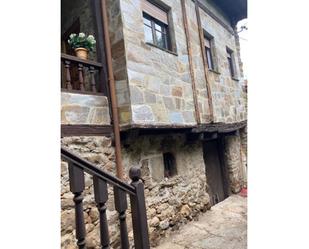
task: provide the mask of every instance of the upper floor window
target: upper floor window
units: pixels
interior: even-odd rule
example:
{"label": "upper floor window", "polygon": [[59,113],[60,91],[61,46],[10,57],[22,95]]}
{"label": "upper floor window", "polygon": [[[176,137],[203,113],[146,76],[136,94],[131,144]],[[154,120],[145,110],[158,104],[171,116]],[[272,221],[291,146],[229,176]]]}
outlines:
{"label": "upper floor window", "polygon": [[207,63],[208,69],[213,72],[218,73],[219,73],[218,67],[218,63],[216,54],[215,41],[214,37],[205,30],[203,30],[204,36],[205,55]]}
{"label": "upper floor window", "polygon": [[144,25],[145,41],[149,43],[151,43],[161,48],[165,49],[169,49],[168,44],[167,25],[153,18],[145,13],[143,15],[144,21]]}
{"label": "upper floor window", "polygon": [[205,44],[205,50],[206,56],[208,67],[209,69],[213,70],[215,69],[214,66],[212,50],[212,43],[210,38],[206,37],[204,38]]}
{"label": "upper floor window", "polygon": [[231,49],[227,48],[226,50],[227,52],[227,57],[228,63],[230,74],[232,78],[236,78],[235,62],[234,59],[234,53]]}
{"label": "upper floor window", "polygon": [[167,50],[171,50],[171,44],[168,20],[168,11],[160,6],[152,3],[146,0],[142,1],[143,10],[144,32],[145,38],[145,42],[153,44],[158,47]]}

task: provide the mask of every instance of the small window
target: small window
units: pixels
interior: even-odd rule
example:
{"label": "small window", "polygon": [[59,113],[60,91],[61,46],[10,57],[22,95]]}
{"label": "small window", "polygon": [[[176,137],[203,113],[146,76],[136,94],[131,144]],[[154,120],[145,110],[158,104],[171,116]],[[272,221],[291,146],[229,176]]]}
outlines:
{"label": "small window", "polygon": [[164,164],[164,177],[170,178],[171,177],[175,176],[177,174],[176,161],[174,155],[171,153],[165,153],[163,154]]}
{"label": "small window", "polygon": [[146,0],[142,0],[143,6],[143,12],[144,26],[144,30],[145,42],[153,44],[163,49],[170,50],[171,50],[170,45],[169,36],[168,15],[167,11],[166,11],[155,5]]}
{"label": "small window", "polygon": [[235,70],[234,59],[234,55],[233,51],[228,48],[227,49],[227,57],[229,69],[231,77],[234,78],[236,77]]}
{"label": "small window", "polygon": [[208,67],[210,70],[214,70],[214,66],[212,50],[212,43],[210,38],[205,37],[204,42],[205,40],[205,50],[206,56]]}

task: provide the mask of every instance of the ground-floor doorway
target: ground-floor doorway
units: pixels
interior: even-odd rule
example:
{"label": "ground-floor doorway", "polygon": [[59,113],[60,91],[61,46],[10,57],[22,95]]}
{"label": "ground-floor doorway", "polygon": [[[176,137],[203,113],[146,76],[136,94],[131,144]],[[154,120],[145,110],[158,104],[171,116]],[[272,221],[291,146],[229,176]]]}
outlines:
{"label": "ground-floor doorway", "polygon": [[226,176],[225,178],[226,172],[224,166],[224,148],[221,139],[214,139],[209,141],[205,141],[203,147],[203,154],[205,163],[207,183],[208,187],[207,190],[209,194],[210,198],[210,202],[211,206],[212,206],[222,201],[228,197],[227,185]]}

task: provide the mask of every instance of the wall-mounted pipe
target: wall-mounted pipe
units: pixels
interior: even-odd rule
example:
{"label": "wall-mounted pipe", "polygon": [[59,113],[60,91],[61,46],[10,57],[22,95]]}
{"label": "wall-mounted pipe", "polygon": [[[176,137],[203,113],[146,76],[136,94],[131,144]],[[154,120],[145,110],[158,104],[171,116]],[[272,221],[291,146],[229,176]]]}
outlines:
{"label": "wall-mounted pipe", "polygon": [[116,174],[118,178],[123,179],[123,171],[121,151],[120,132],[117,105],[118,107],[117,101],[114,76],[112,62],[111,48],[109,32],[108,25],[108,20],[106,4],[106,0],[101,0],[101,8],[103,20],[104,38],[105,44],[106,56],[108,72],[108,80],[109,84],[110,94],[112,109],[112,115],[113,125],[115,144],[115,148],[116,170]]}

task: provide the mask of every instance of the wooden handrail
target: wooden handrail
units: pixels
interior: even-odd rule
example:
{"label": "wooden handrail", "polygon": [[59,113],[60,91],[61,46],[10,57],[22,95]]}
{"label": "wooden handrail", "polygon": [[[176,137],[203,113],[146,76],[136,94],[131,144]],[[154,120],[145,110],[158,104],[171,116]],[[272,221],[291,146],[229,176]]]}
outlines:
{"label": "wooden handrail", "polygon": [[99,68],[103,67],[102,63],[96,62],[97,61],[87,60],[81,59],[75,56],[70,55],[62,53],[61,54],[61,60],[67,60],[72,61],[78,63],[84,64],[90,66],[98,67]]}
{"label": "wooden handrail", "polygon": [[85,189],[85,172],[93,176],[94,199],[99,212],[100,226],[100,248],[109,248],[110,243],[106,210],[107,210],[106,204],[109,196],[108,185],[113,186],[114,192],[114,198],[115,208],[118,212],[121,248],[125,249],[129,249],[129,242],[126,218],[126,212],[128,207],[127,200],[127,193],[130,197],[134,243],[135,249],[150,249],[144,191],[144,185],[141,179],[141,169],[138,167],[132,167],[129,172],[131,184],[127,184],[122,180],[101,169],[65,148],[61,146],[61,155],[62,159],[68,162],[69,179],[70,185],[70,190],[74,195],[73,199],[75,206],[75,229],[76,243],[79,249],[86,249],[86,233],[83,209],[83,192]]}
{"label": "wooden handrail", "polygon": [[61,156],[64,160],[72,163],[83,169],[84,171],[93,176],[95,176],[105,181],[109,184],[111,185],[119,188],[131,195],[135,195],[135,188],[109,173],[105,171],[104,171],[93,164],[80,157],[68,150],[62,147],[61,148]]}

